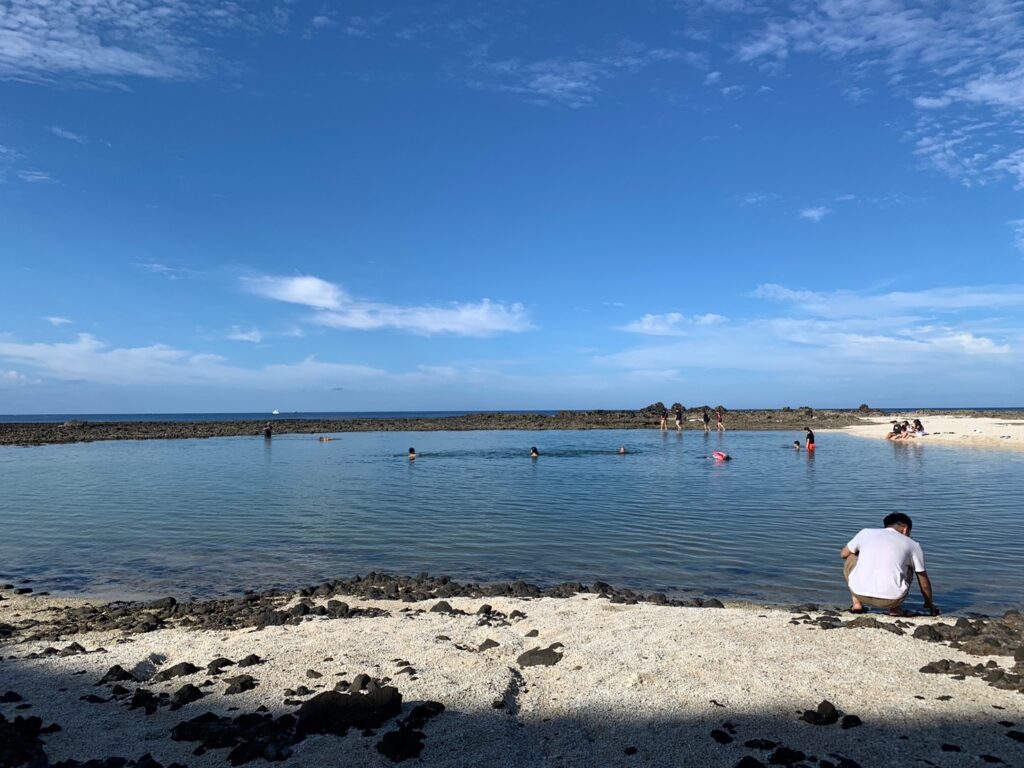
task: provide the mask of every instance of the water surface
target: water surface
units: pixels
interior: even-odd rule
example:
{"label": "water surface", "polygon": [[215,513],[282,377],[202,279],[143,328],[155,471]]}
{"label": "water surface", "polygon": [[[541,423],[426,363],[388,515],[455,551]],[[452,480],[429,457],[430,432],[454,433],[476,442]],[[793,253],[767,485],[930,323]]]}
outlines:
{"label": "water surface", "polygon": [[[1024,580],[1015,549],[1024,537],[1024,453],[863,440],[840,434],[821,434],[816,456],[787,448],[797,434],[764,432],[688,433],[602,430],[553,432],[347,433],[326,444],[309,435],[158,441],[126,441],[0,449],[0,573],[5,578],[33,578],[37,588],[61,592],[203,595],[303,584],[370,571],[446,574],[455,578],[492,581],[521,578],[547,584],[568,580],[606,580],[618,586],[784,603],[846,601],[838,550],[862,527],[877,526],[888,511],[906,511],[915,521],[914,535],[924,546],[939,605],[946,609],[991,612],[1024,605]],[[727,450],[735,461],[720,464],[705,458],[713,450]],[[410,445],[421,453],[414,463],[405,458]],[[527,456],[533,444],[543,453],[536,461]]]}

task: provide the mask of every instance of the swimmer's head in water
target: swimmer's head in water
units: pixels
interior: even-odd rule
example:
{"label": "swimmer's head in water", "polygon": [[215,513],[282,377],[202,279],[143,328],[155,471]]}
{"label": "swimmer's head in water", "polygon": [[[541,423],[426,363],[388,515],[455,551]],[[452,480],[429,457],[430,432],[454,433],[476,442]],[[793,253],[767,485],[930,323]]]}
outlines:
{"label": "swimmer's head in water", "polygon": [[531,447],[530,451],[531,455],[535,457],[540,455],[536,447]]}
{"label": "swimmer's head in water", "polygon": [[415,457],[416,453],[415,448],[410,447],[408,451],[408,455],[411,457]]}
{"label": "swimmer's head in water", "polygon": [[624,446],[620,446],[618,450],[618,453],[621,454],[625,454],[626,452],[626,450]]}
{"label": "swimmer's head in water", "polygon": [[800,443],[798,440],[794,440],[793,443],[793,447],[799,449],[800,447]]}

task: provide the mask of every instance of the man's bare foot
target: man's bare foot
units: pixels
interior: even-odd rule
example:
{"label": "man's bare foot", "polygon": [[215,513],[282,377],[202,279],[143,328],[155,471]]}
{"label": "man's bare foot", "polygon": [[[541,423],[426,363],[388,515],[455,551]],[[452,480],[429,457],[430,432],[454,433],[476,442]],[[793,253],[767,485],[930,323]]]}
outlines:
{"label": "man's bare foot", "polygon": [[851,606],[849,610],[852,613],[865,613],[866,611],[865,607],[860,601],[855,598],[851,600]]}

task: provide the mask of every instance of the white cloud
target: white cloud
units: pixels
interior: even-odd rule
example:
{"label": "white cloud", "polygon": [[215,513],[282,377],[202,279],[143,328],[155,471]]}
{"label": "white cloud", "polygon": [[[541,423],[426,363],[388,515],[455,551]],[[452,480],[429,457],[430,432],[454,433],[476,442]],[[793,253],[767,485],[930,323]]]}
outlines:
{"label": "white cloud", "polygon": [[731,85],[719,89],[722,96],[726,98],[737,98],[742,95],[745,89],[743,85]]}
{"label": "white cloud", "polygon": [[43,318],[53,326],[56,327],[67,324],[71,324],[73,321],[65,317],[57,316],[48,316]]}
{"label": "white cloud", "polygon": [[29,378],[17,371],[13,370],[6,370],[0,369],[0,388],[12,387],[17,386],[22,386],[29,383]]}
{"label": "white cloud", "polygon": [[245,329],[237,325],[232,327],[231,331],[226,336],[227,340],[241,341],[255,343],[259,343],[263,340],[263,336],[262,332],[255,328]]}
{"label": "white cloud", "polygon": [[713,71],[707,74],[704,81],[705,85],[713,85],[718,84],[721,80],[723,74],[719,71]]}
{"label": "white cloud", "polygon": [[[433,383],[448,383],[461,378],[471,378],[471,373],[455,366],[420,366],[408,371],[392,372],[367,365],[321,361],[311,356],[294,363],[274,363],[255,368],[243,368],[229,364],[223,357],[178,349],[162,344],[139,347],[114,347],[88,334],[79,334],[74,341],[54,343],[19,343],[0,336],[0,360],[13,361],[50,379],[120,386],[194,387],[198,386],[268,390],[298,388],[327,390],[333,388],[360,388],[371,390],[408,388]],[[3,375],[12,382],[25,382],[23,374],[11,371]]]}
{"label": "white cloud", "polygon": [[658,336],[684,336],[690,334],[694,327],[705,327],[718,325],[727,322],[728,318],[718,314],[710,313],[699,315],[688,316],[675,312],[661,314],[645,314],[638,320],[632,322],[619,329],[633,333]]}
{"label": "white cloud", "polygon": [[242,277],[242,287],[250,293],[280,301],[302,305],[317,309],[338,309],[347,299],[342,289],[333,284],[313,276],[282,277],[278,276]]}
{"label": "white cloud", "polygon": [[82,144],[86,143],[88,140],[85,136],[65,129],[58,126],[52,126],[47,129],[51,134],[60,138]]}
{"label": "white cloud", "polygon": [[161,275],[172,281],[174,280],[189,279],[203,277],[206,273],[201,271],[185,267],[170,266],[160,263],[151,263],[140,263],[137,266],[150,273]]}
{"label": "white cloud", "polygon": [[1024,219],[1018,219],[1007,222],[1013,228],[1014,234],[1014,242],[1017,249],[1023,253],[1024,253]]}
{"label": "white cloud", "polygon": [[477,303],[454,304],[443,307],[424,306],[418,307],[406,307],[369,303],[354,303],[338,310],[317,313],[311,319],[314,323],[337,329],[364,330],[393,329],[424,335],[447,334],[475,337],[484,337],[504,333],[515,333],[529,330],[533,327],[522,304],[501,304],[485,299]]}
{"label": "white cloud", "polygon": [[50,173],[36,170],[20,170],[17,174],[22,181],[29,183],[51,183],[53,180]]}
{"label": "white cloud", "polygon": [[779,284],[762,284],[751,295],[756,298],[790,304],[799,311],[826,317],[871,317],[890,316],[894,313],[939,312],[958,312],[968,310],[992,310],[1024,307],[1024,285],[970,286],[939,288],[914,291],[897,291],[881,294],[866,293],[844,290],[822,292],[818,291],[793,290]]}
{"label": "white cloud", "polygon": [[442,306],[400,306],[351,298],[340,286],[313,276],[289,277],[263,276],[242,278],[243,288],[251,293],[280,301],[298,304],[319,310],[308,319],[310,323],[330,328],[362,331],[388,329],[405,331],[423,335],[448,334],[477,337],[526,331],[533,328],[523,304],[494,302],[487,299],[474,303],[453,303]]}
{"label": "white cloud", "polygon": [[798,215],[799,218],[811,221],[817,223],[823,220],[828,215],[833,212],[830,209],[824,206],[817,206],[801,209]]}

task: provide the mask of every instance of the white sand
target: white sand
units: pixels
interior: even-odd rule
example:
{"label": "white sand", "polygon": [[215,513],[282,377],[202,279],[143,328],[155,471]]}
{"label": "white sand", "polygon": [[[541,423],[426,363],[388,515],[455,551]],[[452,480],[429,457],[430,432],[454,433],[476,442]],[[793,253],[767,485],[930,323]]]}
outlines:
{"label": "white sand", "polygon": [[969,416],[936,416],[908,412],[882,417],[864,418],[864,423],[839,430],[821,430],[821,432],[838,431],[862,437],[884,439],[890,430],[891,422],[921,418],[927,433],[924,437],[912,438],[901,441],[910,444],[939,444],[991,448],[1024,449],[1024,415],[1019,419],[1003,419]]}
{"label": "white sand", "polygon": [[[1008,765],[1024,765],[1024,746],[1008,738],[999,720],[1022,722],[1024,695],[994,689],[975,677],[963,681],[918,672],[923,664],[943,658],[977,663],[988,659],[876,629],[835,629],[789,624],[792,613],[764,608],[691,609],[614,605],[590,595],[564,600],[488,600],[499,611],[523,610],[528,617],[507,627],[479,627],[475,616],[399,613],[406,603],[346,601],[351,605],[375,605],[392,612],[391,618],[315,619],[298,626],[224,632],[165,630],[124,639],[111,633],[83,635],[62,642],[0,645],[0,692],[13,688],[34,706],[27,712],[61,724],[64,731],[46,737],[49,758],[137,757],[148,751],[164,763],[177,760],[192,766],[225,766],[228,749],[192,756],[194,745],[169,741],[172,726],[211,709],[222,715],[233,705],[245,713],[264,703],[275,715],[294,709],[283,704],[283,689],[304,685],[322,691],[359,673],[392,677],[407,703],[440,700],[448,709],[425,726],[426,747],[416,766],[675,766],[734,765],[746,754],[767,762],[767,754],[742,747],[745,740],[765,737],[824,759],[835,752],[867,766],[933,764],[944,766],[979,765],[979,754],[997,755]],[[220,655],[235,660],[254,652],[268,663],[242,670],[232,667],[208,691],[216,692],[175,712],[163,707],[149,718],[118,703],[86,704],[78,697],[109,690],[93,684],[115,663],[129,668],[154,653],[166,655],[168,665],[187,660],[202,667]],[[344,738],[316,735],[299,744],[285,766],[392,765],[373,748],[388,725],[371,738],[352,731]],[[816,727],[797,720],[797,711],[815,707],[823,698],[864,720],[862,728]],[[519,669],[515,658],[525,649],[563,642],[564,658],[556,666]],[[15,659],[53,644],[60,649],[71,640],[109,652],[67,658]],[[47,599],[18,598],[0,603],[0,622],[23,618],[47,605]],[[525,683],[516,715],[492,707],[514,677],[510,667],[519,671]],[[256,690],[225,698],[223,678],[246,672],[260,680]],[[142,684],[155,692],[176,690],[187,681],[198,685],[208,677],[202,672],[160,684]],[[720,746],[708,735],[727,721],[736,726],[735,742]],[[408,660],[417,669],[416,679],[396,674],[395,659]],[[483,653],[455,648],[456,643],[474,648],[489,637],[501,645]],[[485,600],[451,599],[452,606],[474,613]],[[962,753],[940,751],[944,742],[962,747]],[[305,679],[307,668],[323,673],[322,680]],[[1012,658],[994,657],[1003,668],[1014,665]],[[8,703],[0,708],[8,717],[16,713]],[[539,630],[539,638],[523,637],[531,628]]]}

